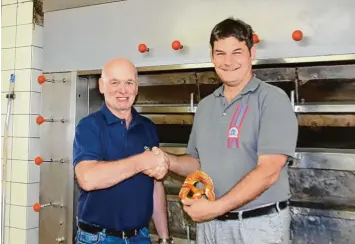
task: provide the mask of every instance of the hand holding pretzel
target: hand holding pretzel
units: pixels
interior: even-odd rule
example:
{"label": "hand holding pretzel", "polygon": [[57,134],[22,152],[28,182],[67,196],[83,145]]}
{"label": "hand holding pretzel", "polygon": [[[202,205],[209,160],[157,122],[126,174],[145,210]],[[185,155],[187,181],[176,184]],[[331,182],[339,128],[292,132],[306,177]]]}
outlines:
{"label": "hand holding pretzel", "polygon": [[[181,200],[185,200],[187,197],[191,190],[193,193],[192,199],[201,199],[204,194],[207,198],[207,199],[212,201],[215,200],[214,187],[214,185],[212,179],[204,172],[200,170],[198,170],[188,175],[185,180],[180,191],[179,196]],[[195,185],[197,182],[201,182],[204,184],[204,188],[202,189],[197,188]]]}
{"label": "hand holding pretzel", "polygon": [[[187,176],[184,182],[180,191],[179,196],[183,204],[183,208],[186,213],[190,216],[193,221],[200,222],[206,221],[210,220],[219,215],[219,205],[218,200],[215,200],[214,187],[212,179],[204,172],[199,170]],[[193,185],[196,183],[201,181],[204,185],[204,189],[199,189]],[[188,198],[188,194],[192,191],[193,193],[192,199]],[[204,195],[208,198],[206,199],[201,197]]]}

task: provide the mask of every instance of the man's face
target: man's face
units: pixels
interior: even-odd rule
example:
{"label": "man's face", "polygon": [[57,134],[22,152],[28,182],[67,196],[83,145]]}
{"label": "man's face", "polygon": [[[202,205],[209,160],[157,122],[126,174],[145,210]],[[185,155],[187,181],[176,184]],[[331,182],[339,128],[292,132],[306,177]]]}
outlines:
{"label": "man's face", "polygon": [[135,98],[138,92],[138,82],[134,70],[125,70],[116,70],[106,73],[105,77],[100,79],[99,83],[100,91],[105,97],[105,101],[107,105],[112,109],[118,112],[130,110],[135,100]]}
{"label": "man's face", "polygon": [[243,82],[247,76],[251,73],[252,66],[252,62],[254,58],[255,54],[255,46],[249,51],[244,41],[242,42],[233,37],[229,37],[214,42],[214,47],[211,54],[212,60],[217,74],[223,82],[225,84],[229,86],[236,86]]}

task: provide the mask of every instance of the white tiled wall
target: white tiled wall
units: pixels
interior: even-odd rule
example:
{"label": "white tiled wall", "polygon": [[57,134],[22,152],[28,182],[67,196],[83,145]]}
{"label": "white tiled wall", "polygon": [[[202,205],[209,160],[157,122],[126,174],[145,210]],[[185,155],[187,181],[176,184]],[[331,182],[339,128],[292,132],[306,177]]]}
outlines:
{"label": "white tiled wall", "polygon": [[[6,205],[6,217],[5,244],[38,244],[38,226],[39,218],[38,214],[32,210],[32,205],[39,201],[39,191],[40,169],[33,161],[34,157],[39,156],[39,130],[38,126],[35,122],[36,115],[40,113],[41,88],[37,81],[37,76],[41,74],[42,62],[43,31],[41,26],[33,24],[33,0],[2,0],[2,35],[1,39],[2,43],[1,52],[2,56],[1,89],[2,94],[1,121],[2,129],[5,123],[7,106],[6,92],[8,92],[10,75],[14,73],[16,77],[15,86],[15,92],[16,96],[12,107],[9,128],[8,151]],[[3,140],[3,129],[1,135]]]}

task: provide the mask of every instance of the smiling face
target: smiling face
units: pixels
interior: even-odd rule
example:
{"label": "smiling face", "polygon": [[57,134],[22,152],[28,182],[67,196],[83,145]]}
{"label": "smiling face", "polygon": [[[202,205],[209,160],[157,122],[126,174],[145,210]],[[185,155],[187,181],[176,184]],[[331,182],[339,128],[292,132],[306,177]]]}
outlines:
{"label": "smiling face", "polygon": [[113,114],[119,117],[123,117],[121,115],[131,111],[131,108],[134,102],[138,92],[138,85],[136,69],[129,61],[125,60],[114,60],[106,65],[103,70],[103,74],[99,81],[99,88],[101,93],[104,94],[106,104]]}
{"label": "smiling face", "polygon": [[237,86],[243,83],[248,81],[252,76],[252,62],[254,58],[255,54],[255,46],[252,47],[250,51],[245,42],[244,41],[240,41],[234,37],[227,37],[214,41],[213,49],[211,55],[212,63],[214,64],[216,72],[225,85],[233,87]]}

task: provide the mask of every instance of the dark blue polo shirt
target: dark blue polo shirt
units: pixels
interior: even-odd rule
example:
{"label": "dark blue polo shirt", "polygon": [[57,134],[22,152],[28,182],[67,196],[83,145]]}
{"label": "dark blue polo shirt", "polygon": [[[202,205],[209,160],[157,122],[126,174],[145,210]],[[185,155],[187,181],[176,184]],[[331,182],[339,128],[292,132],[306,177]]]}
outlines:
{"label": "dark blue polo shirt", "polygon": [[[76,128],[75,136],[73,146],[73,163],[74,167],[81,161],[85,160],[114,161],[126,158],[143,152],[145,146],[152,148],[159,145],[159,141],[155,126],[151,120],[138,114],[134,107],[132,110],[133,117],[128,130],[126,127],[125,121],[118,118],[110,112],[105,104],[99,110],[81,119]],[[147,226],[153,212],[153,197],[154,179],[142,173],[140,173],[107,189],[96,190],[88,192],[80,189],[80,194],[78,202],[77,217],[82,220],[105,228],[112,228],[123,231]]]}

